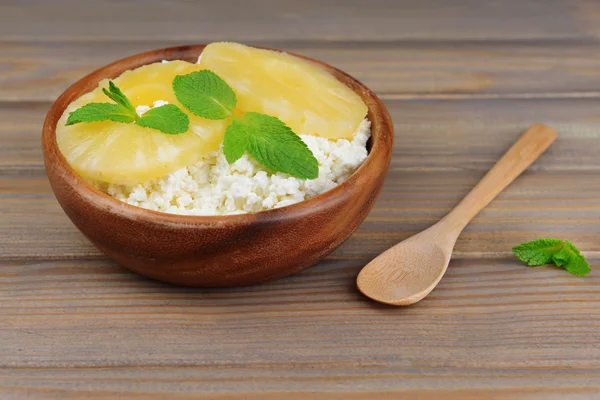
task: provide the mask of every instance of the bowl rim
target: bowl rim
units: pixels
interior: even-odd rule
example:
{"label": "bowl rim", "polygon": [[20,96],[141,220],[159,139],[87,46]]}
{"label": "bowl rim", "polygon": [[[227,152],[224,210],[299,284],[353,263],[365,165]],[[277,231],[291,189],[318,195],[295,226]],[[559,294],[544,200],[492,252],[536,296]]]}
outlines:
{"label": "bowl rim", "polygon": [[[170,225],[213,225],[217,222],[229,225],[247,224],[259,218],[264,220],[301,217],[310,214],[316,204],[335,203],[348,188],[356,184],[360,177],[381,157],[388,157],[384,174],[389,166],[393,144],[393,126],[387,110],[379,98],[364,84],[348,74],[326,63],[288,51],[258,46],[253,47],[286,53],[298,58],[308,61],[327,70],[341,82],[356,92],[367,105],[367,118],[371,124],[370,148],[366,159],[345,181],[335,187],[309,199],[283,207],[251,213],[245,213],[222,215],[195,215],[175,214],[151,210],[129,204],[115,198],[93,186],[72,168],[58,147],[56,139],[56,126],[60,118],[70,103],[97,86],[103,79],[116,77],[128,70],[144,65],[165,60],[181,60],[183,55],[194,53],[197,59],[208,44],[194,44],[156,49],[140,53],[120,59],[95,70],[72,84],[58,97],[49,110],[44,121],[42,133],[43,150],[47,171],[49,154],[53,153],[53,162],[57,163],[58,170],[73,187],[77,187],[77,191],[80,196],[102,208],[132,219],[150,219],[154,222]],[[385,130],[390,130],[389,145],[386,146]],[[93,88],[85,91],[85,86],[89,81],[93,82]],[[116,71],[110,76],[106,76],[106,71]]]}

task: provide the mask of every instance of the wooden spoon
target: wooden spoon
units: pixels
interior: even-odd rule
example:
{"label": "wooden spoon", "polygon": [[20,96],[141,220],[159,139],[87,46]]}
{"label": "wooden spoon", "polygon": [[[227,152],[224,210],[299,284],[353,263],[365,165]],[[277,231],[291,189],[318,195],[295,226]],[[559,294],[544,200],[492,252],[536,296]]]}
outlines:
{"label": "wooden spoon", "polygon": [[466,225],[503,190],[543,153],[555,140],[557,133],[552,129],[541,124],[533,124],[485,176],[479,183],[454,209],[439,222],[426,230],[392,247],[377,257],[362,269],[357,278],[357,286],[363,294],[378,302],[400,306],[413,304],[424,298],[435,288],[447,269],[456,240]]}

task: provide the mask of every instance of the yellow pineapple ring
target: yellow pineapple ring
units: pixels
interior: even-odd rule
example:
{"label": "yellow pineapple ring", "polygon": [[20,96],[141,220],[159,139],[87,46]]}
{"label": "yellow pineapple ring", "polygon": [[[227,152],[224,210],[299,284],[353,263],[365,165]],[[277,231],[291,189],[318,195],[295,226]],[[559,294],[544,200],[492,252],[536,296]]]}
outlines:
{"label": "yellow pineapple ring", "polygon": [[163,100],[177,105],[190,117],[190,128],[185,134],[169,135],[153,129],[141,127],[132,123],[128,124],[107,121],[88,123],[81,123],[69,126],[65,125],[70,112],[86,104],[93,102],[111,102],[102,92],[102,87],[108,87],[108,80],[102,81],[97,88],[71,103],[57,124],[56,135],[59,148],[71,166],[82,176],[87,179],[119,184],[136,184],[164,176],[178,169],[195,163],[205,154],[217,150],[222,140],[228,120],[209,120],[193,115],[177,101],[172,88],[174,76],[187,74],[202,69],[199,65],[181,61],[173,61],[168,63],[154,63],[125,72],[112,81],[125,93],[135,107],[142,105],[151,107],[156,100]]}
{"label": "yellow pineapple ring", "polygon": [[212,43],[204,49],[200,61],[200,66],[211,70],[223,78],[235,91],[237,99],[237,108],[242,112],[254,111],[277,117],[291,127],[294,133],[316,135],[332,139],[351,139],[367,112],[367,107],[360,97],[328,72],[309,62],[284,53],[254,48],[235,43]]}

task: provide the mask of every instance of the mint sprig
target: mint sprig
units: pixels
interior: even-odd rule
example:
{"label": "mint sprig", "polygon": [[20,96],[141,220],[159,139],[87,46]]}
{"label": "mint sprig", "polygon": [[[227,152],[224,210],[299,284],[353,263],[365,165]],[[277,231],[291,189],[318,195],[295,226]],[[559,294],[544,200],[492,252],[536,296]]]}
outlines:
{"label": "mint sprig", "polygon": [[213,72],[209,70],[202,70],[188,74],[176,76],[173,81],[173,90],[179,102],[187,108],[194,114],[201,117],[213,120],[225,119],[230,116],[237,103],[236,97],[233,90],[223,79]]}
{"label": "mint sprig", "polygon": [[318,177],[318,162],[305,143],[284,123],[278,118],[254,112],[248,112],[240,118],[234,118],[231,125],[226,129],[223,146],[223,150],[228,163],[234,162],[241,157],[246,150],[260,163],[271,170],[285,173],[303,179],[313,179]]}
{"label": "mint sprig", "polygon": [[536,240],[522,244],[513,248],[513,252],[516,257],[530,266],[539,266],[553,263],[557,266],[564,269],[571,274],[579,276],[584,276],[591,272],[591,268],[585,258],[575,246],[571,242],[553,238],[545,238]]}
{"label": "mint sprig", "polygon": [[109,91],[105,88],[102,89],[103,93],[112,100],[123,108],[123,109],[128,111],[132,117],[136,120],[138,119],[138,115],[136,110],[134,106],[119,88],[115,85],[113,81],[109,81]]}
{"label": "mint sprig", "polygon": [[104,121],[108,120],[121,123],[134,123],[140,126],[155,129],[166,134],[179,134],[187,132],[189,125],[189,117],[175,105],[169,104],[154,108],[148,111],[141,117],[138,115],[134,106],[121,90],[110,80],[108,90],[105,88],[101,89],[105,95],[115,103],[89,103],[70,113],[66,125]]}
{"label": "mint sprig", "polygon": [[[275,117],[255,112],[247,112],[241,117],[233,117],[225,133],[223,143],[223,150],[228,163],[232,164],[240,158],[246,151],[265,167],[275,172],[282,172],[303,179],[316,179],[319,173],[318,162],[306,144],[283,122]],[[221,77],[209,70],[202,70],[185,75],[175,76],[173,83],[173,89],[179,102],[194,114],[209,119],[227,119],[233,114],[237,101],[234,91]]]}
{"label": "mint sprig", "polygon": [[135,122],[135,119],[128,111],[123,109],[120,105],[111,103],[89,103],[70,113],[66,123],[67,127],[68,126],[84,122],[96,122],[108,120],[116,122],[127,123]]}

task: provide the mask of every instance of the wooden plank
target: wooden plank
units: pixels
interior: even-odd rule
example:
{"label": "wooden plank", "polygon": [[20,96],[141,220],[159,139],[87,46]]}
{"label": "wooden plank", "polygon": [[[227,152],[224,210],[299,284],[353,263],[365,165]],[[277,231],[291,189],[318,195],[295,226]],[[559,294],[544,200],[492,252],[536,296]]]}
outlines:
{"label": "wooden plank", "polygon": [[[343,44],[270,42],[262,41],[253,44],[280,48],[325,61],[355,76],[384,98],[399,94],[408,95],[465,94],[507,96],[517,93],[526,96],[567,96],[575,94],[592,95],[600,90],[598,71],[600,67],[600,43],[567,43],[563,42],[539,43],[493,43],[483,42],[461,43],[403,43]],[[178,45],[183,43],[165,41],[149,42],[116,42],[82,43],[0,42],[0,65],[5,71],[0,76],[0,101],[54,101],[63,90],[76,80],[96,69],[120,58],[153,49]]]}
{"label": "wooden plank", "polygon": [[[538,171],[526,173],[475,219],[460,237],[456,247],[455,258],[511,258],[510,248],[523,242],[541,237],[563,237],[575,243],[589,256],[600,255],[600,243],[597,222],[600,218],[600,178],[597,172],[556,172]],[[389,174],[383,191],[374,208],[357,232],[332,254],[332,258],[370,259],[399,241],[435,223],[458,202],[483,175],[477,171],[422,171],[393,171]],[[55,200],[45,176],[40,175],[24,176],[0,176],[0,241],[0,259],[44,259],[103,258],[72,225]]]}
{"label": "wooden plank", "polygon": [[[259,1],[246,6],[238,0],[198,4],[184,0],[167,2],[132,0],[126,2],[28,1],[6,0],[0,6],[0,298],[0,398],[284,399],[480,399],[588,399],[600,392],[600,294],[598,288],[600,261],[600,160],[598,156],[600,93],[598,86],[600,6],[592,0],[505,1],[479,0],[443,1]],[[395,154],[384,192],[362,227],[328,259],[292,277],[254,287],[214,290],[179,288],[143,279],[107,260],[74,229],[56,202],[43,173],[39,135],[44,115],[51,102],[70,82],[113,59],[152,47],[226,39],[280,47],[328,61],[363,80],[386,99],[398,130]],[[461,198],[529,123],[546,122],[560,131],[560,139],[535,166],[488,207],[461,236],[450,269],[438,288],[421,304],[400,310],[373,303],[356,292],[354,280],[361,267],[380,251],[435,222]],[[511,246],[540,236],[560,236],[574,241],[589,258],[594,272],[583,280],[553,267],[526,268],[510,256]]]}
{"label": "wooden plank", "polygon": [[530,100],[516,99],[480,100],[476,100],[386,102],[395,123],[396,139],[393,168],[403,170],[470,170],[487,171],[512,144],[528,126],[535,122],[548,124],[560,133],[556,143],[529,169],[535,171],[599,171],[600,160],[597,156],[600,133],[600,115],[597,111],[600,106],[600,99],[534,99]]}
{"label": "wooden plank", "polygon": [[[532,122],[541,122],[549,124],[559,132],[559,139],[534,166],[532,170],[555,171],[600,171],[600,159],[597,155],[600,136],[600,99],[512,99],[488,100],[473,99],[469,100],[435,101],[426,100],[385,101],[395,123],[396,139],[392,168],[397,171],[486,171]],[[0,174],[28,173],[43,170],[43,159],[41,151],[41,128],[49,103],[11,103],[0,105]]]}
{"label": "wooden plank", "polygon": [[167,2],[135,0],[124,2],[83,2],[76,0],[29,0],[25,8],[20,0],[3,0],[0,10],[0,37],[10,40],[127,40],[153,41],[162,39],[211,41],[220,40],[258,40],[262,39],[313,40],[462,40],[467,39],[486,40],[501,39],[577,39],[593,37],[599,30],[598,6],[588,0],[513,0],[501,2],[490,0],[463,0],[458,2],[406,0],[401,1],[377,0],[366,2],[358,0],[307,1],[281,0],[276,2],[265,0],[249,3],[241,1],[195,2],[176,0]]}
{"label": "wooden plank", "polygon": [[478,400],[482,399],[493,400],[547,400],[551,399],[570,400],[590,400],[597,393],[597,389],[582,389],[578,387],[573,387],[566,389],[530,388],[502,389],[470,389],[466,388],[446,390],[419,389],[415,390],[373,391],[358,390],[352,393],[339,390],[335,392],[325,391],[264,392],[257,390],[252,392],[236,393],[201,393],[188,388],[191,393],[182,393],[179,388],[169,392],[148,392],[138,388],[125,391],[113,391],[98,389],[88,389],[90,385],[80,389],[58,389],[50,383],[42,387],[36,388],[27,387],[23,388],[8,387],[1,391],[9,399],[22,399],[65,400],[82,398],[96,400],[117,398],[121,400],[132,399],[164,400],[166,394],[170,400],[237,400],[241,398],[245,400],[304,400],[308,399],[331,400],[395,400],[399,398],[405,399],[434,400],[442,399],[449,400]]}
{"label": "wooden plank", "polygon": [[14,103],[0,106],[0,174],[15,173],[27,173],[31,171],[41,172],[44,167],[41,139],[43,123],[50,104],[46,103]]}
{"label": "wooden plank", "polygon": [[[600,248],[593,221],[599,217],[600,161],[597,156],[598,126],[598,99],[579,100],[496,100],[387,102],[396,124],[397,140],[390,174],[379,202],[359,231],[335,253],[333,257],[370,258],[402,239],[428,226],[444,215],[467,192],[518,136],[520,130],[535,120],[549,123],[561,133],[557,143],[532,167],[532,171],[523,177],[469,227],[457,244],[457,257],[493,256],[507,257],[510,248],[522,241],[542,236],[566,236],[589,252],[597,252]],[[0,108],[0,173],[5,175],[0,181],[0,209],[7,217],[0,222],[0,242],[7,244],[0,252],[0,258],[96,258],[101,256],[72,226],[58,206],[42,173],[43,166],[39,138],[39,131],[46,108],[41,104],[24,105],[16,104]],[[33,215],[38,230],[29,229]],[[33,175],[24,180],[23,175]]]}
{"label": "wooden plank", "polygon": [[528,268],[511,262],[478,260],[454,260],[443,280],[427,299],[415,306],[401,309],[384,306],[367,300],[355,290],[354,279],[364,261],[330,260],[291,277],[262,285],[235,289],[205,290],[181,288],[150,281],[129,273],[107,261],[3,262],[0,266],[0,341],[3,345],[0,360],[0,386],[40,394],[55,390],[70,396],[97,390],[101,394],[113,391],[133,395],[178,393],[183,395],[196,392],[213,393],[268,392],[355,391],[411,392],[421,389],[455,398],[462,394],[489,393],[490,388],[515,394],[522,388],[577,394],[600,390],[600,274],[593,273],[582,280],[553,267]]}

